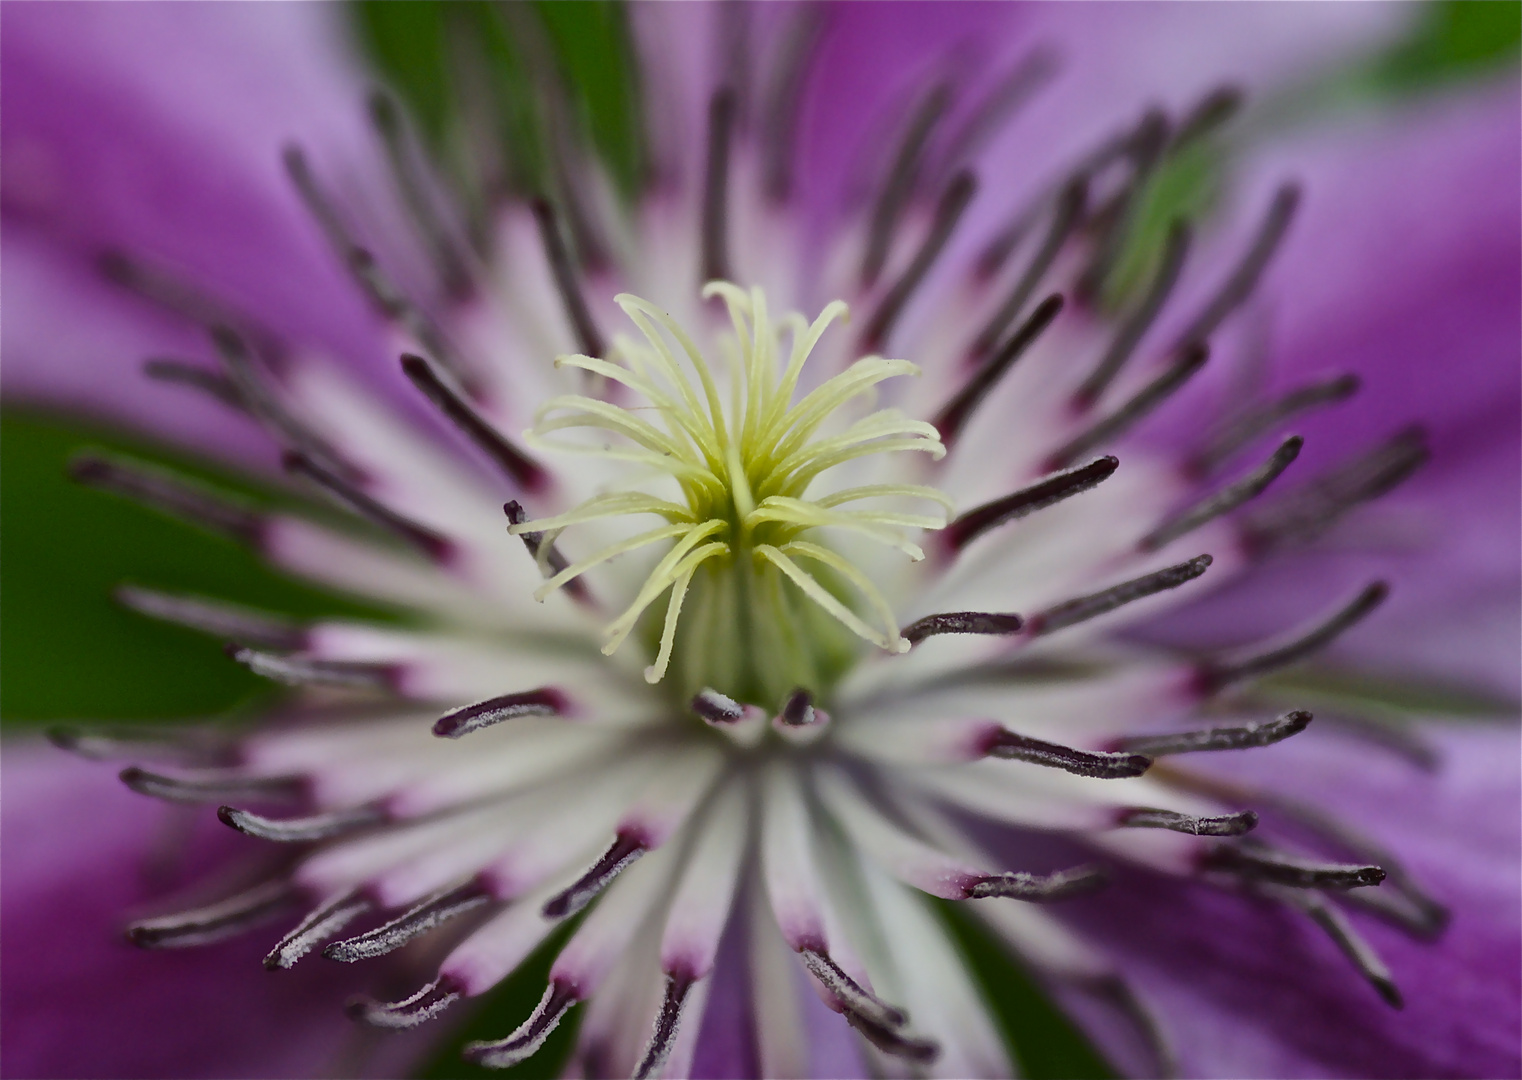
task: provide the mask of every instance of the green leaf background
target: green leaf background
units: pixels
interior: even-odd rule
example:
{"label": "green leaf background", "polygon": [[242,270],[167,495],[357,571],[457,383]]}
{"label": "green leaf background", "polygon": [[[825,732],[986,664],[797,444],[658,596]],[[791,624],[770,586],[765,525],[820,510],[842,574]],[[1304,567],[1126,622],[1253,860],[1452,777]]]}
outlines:
{"label": "green leaf background", "polygon": [[[136,437],[77,420],[7,407],[0,425],[0,628],[0,712],[7,735],[58,721],[171,721],[232,715],[270,698],[270,687],[225,658],[217,641],[136,616],[111,601],[111,590],[127,582],[207,595],[294,614],[378,614],[272,573],[242,548],[127,502],[77,487],[64,479],[67,460],[84,448],[104,449],[159,462],[264,502],[280,495]],[[458,156],[462,70],[487,78],[497,106],[493,115],[507,163],[504,184],[533,188],[543,166],[537,150],[538,120],[527,101],[524,46],[498,6],[473,2],[441,4],[412,0],[365,0],[350,6],[355,35],[379,73],[406,102],[433,149],[471,197],[469,171]],[[1410,37],[1394,49],[1346,67],[1301,90],[1296,112],[1426,93],[1515,64],[1522,29],[1522,3],[1449,0],[1420,8]],[[579,121],[619,184],[631,191],[640,178],[639,81],[622,6],[607,0],[535,4],[522,8],[570,87]],[[945,916],[1027,1077],[1105,1077],[1111,1072],[1021,968],[972,919],[948,906]],[[461,1063],[457,1050],[467,1038],[499,1038],[526,1017],[538,999],[553,951],[548,946],[479,1006],[476,1015],[420,1074],[437,1078],[489,1074]],[[1155,239],[1177,210],[1170,200],[1199,201],[1201,188],[1184,183],[1159,195],[1137,236]],[[569,1051],[571,1027],[567,1024],[541,1055],[507,1075],[555,1076]],[[1144,265],[1148,252],[1128,256]]]}

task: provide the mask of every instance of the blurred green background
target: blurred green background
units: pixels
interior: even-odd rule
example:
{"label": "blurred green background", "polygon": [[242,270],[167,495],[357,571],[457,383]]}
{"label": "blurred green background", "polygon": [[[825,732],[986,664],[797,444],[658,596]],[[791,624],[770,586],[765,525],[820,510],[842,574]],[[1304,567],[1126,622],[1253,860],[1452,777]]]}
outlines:
{"label": "blurred green background", "polygon": [[[163,721],[233,714],[271,696],[271,686],[226,659],[217,641],[133,615],[111,601],[112,589],[126,582],[212,596],[291,614],[364,613],[362,609],[271,573],[240,547],[116,498],[77,487],[64,478],[67,460],[83,448],[104,448],[180,469],[258,500],[274,497],[246,479],[214,471],[142,438],[6,404],[0,417],[0,717],[7,733],[59,721]],[[489,87],[504,152],[499,182],[516,189],[534,188],[545,170],[536,110],[526,105],[530,61],[549,54],[571,89],[577,121],[626,191],[637,183],[641,168],[638,81],[622,6],[608,0],[522,5],[369,0],[349,6],[355,37],[380,73],[407,103],[443,168],[467,199],[480,196],[458,151],[462,83]],[[1415,10],[1411,35],[1391,51],[1363,58],[1285,96],[1292,117],[1428,92],[1515,62],[1522,25],[1522,3],[1449,0]],[[948,910],[949,926],[970,957],[1028,1077],[1103,1076],[1108,1070],[1014,964],[968,920]],[[461,1038],[499,1036],[532,1010],[552,953],[543,950],[486,1004]],[[548,1051],[514,1072],[553,1076],[570,1045],[565,1029]],[[428,1076],[496,1075],[462,1065],[455,1041],[426,1070]]]}

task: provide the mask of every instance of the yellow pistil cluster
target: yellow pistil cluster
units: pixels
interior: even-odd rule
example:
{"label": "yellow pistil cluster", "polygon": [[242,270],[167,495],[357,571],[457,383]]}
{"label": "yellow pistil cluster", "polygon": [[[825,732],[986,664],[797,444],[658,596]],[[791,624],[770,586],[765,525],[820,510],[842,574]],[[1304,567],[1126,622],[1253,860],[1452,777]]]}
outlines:
{"label": "yellow pistil cluster", "polygon": [[[580,355],[561,355],[556,362],[621,384],[648,401],[647,419],[608,401],[575,394],[555,397],[540,407],[527,438],[534,445],[647,465],[676,479],[682,503],[635,490],[596,495],[568,513],[517,524],[512,533],[544,532],[541,558],[562,530],[594,520],[648,514],[665,523],[609,545],[550,577],[535,594],[542,598],[603,562],[652,544],[673,541],[627,608],[606,627],[605,655],[622,645],[651,603],[670,592],[654,662],[644,671],[647,682],[660,682],[672,661],[683,605],[696,576],[730,601],[705,600],[704,633],[690,636],[698,648],[717,656],[715,634],[752,659],[785,670],[783,681],[809,675],[797,670],[810,642],[798,640],[797,604],[780,589],[779,573],[806,599],[857,636],[891,652],[908,648],[885,596],[861,569],[809,533],[842,528],[898,549],[916,561],[924,556],[903,530],[944,527],[946,517],[844,506],[882,497],[906,497],[939,502],[949,515],[951,503],[935,488],[914,484],[872,484],[806,497],[815,478],[839,464],[871,454],[918,450],[938,459],[946,453],[935,428],[893,409],[876,410],[834,434],[819,433],[834,412],[893,376],[919,374],[919,368],[904,360],[865,356],[793,402],[805,363],[830,325],[848,314],[844,302],[830,302],[812,323],[797,313],[772,323],[763,291],[716,280],[703,287],[702,298],[721,297],[727,307],[735,339],[726,350],[727,370],[714,371],[690,337],[671,317],[640,297],[622,293],[615,299],[644,338],[618,337],[607,360]],[[552,432],[577,427],[617,433],[631,446],[574,445],[544,438]],[[843,601],[840,581],[852,586],[858,602]],[[724,590],[725,574],[743,579],[735,590]],[[724,664],[701,662],[698,679]],[[728,375],[728,410],[717,376]],[[684,370],[677,353],[684,354],[696,381]]]}

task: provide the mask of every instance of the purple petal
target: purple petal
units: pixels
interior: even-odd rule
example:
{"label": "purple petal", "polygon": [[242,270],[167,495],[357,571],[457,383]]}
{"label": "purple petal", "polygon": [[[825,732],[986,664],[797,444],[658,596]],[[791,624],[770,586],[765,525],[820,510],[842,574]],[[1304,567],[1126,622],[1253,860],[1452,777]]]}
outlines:
{"label": "purple petal", "polygon": [[1295,175],[1306,181],[1306,207],[1264,289],[1276,364],[1274,386],[1282,388],[1342,370],[1361,374],[1364,388],[1352,402],[1295,425],[1307,437],[1305,452],[1280,483],[1287,486],[1415,421],[1429,428],[1434,459],[1417,477],[1372,508],[1348,540],[1374,538],[1374,550],[1278,559],[1253,576],[1170,618],[1159,631],[1166,640],[1228,644],[1274,631],[1327,607],[1341,595],[1377,576],[1394,584],[1391,603],[1342,645],[1341,656],[1390,671],[1473,681],[1510,700],[1519,700],[1517,611],[1522,582],[1517,536],[1522,523],[1518,406],[1522,279],[1517,188],[1522,182],[1518,103],[1510,87],[1438,101],[1399,113],[1400,123],[1342,125],[1277,151],[1256,167],[1264,185]]}
{"label": "purple petal", "polygon": [[1509,727],[1446,728],[1434,736],[1445,755],[1442,771],[1427,775],[1377,751],[1315,731],[1262,752],[1214,755],[1208,767],[1317,804],[1399,854],[1413,876],[1453,911],[1452,923],[1440,940],[1424,944],[1356,911],[1349,917],[1388,963],[1408,1002],[1403,1012],[1386,1007],[1319,930],[1296,914],[1204,885],[1185,885],[1138,873],[1124,874],[1103,894],[1063,909],[1112,954],[1160,1018],[1187,1076],[1307,1076],[1514,1077],[1520,1073],[1518,1014],[1522,1006],[1522,933],[1519,929],[1519,736]]}
{"label": "purple petal", "polygon": [[[147,953],[128,944],[120,932],[129,911],[149,903],[162,891],[147,884],[147,870],[172,849],[186,820],[171,818],[177,809],[128,792],[104,765],[79,761],[52,747],[11,741],[3,756],[3,961],[3,1038],[0,1073],[30,1077],[276,1077],[403,1069],[416,1043],[388,1043],[380,1052],[340,1011],[345,994],[361,988],[352,971],[317,961],[288,972],[267,973],[259,962],[274,938],[257,932],[223,944],[179,951]],[[252,846],[198,810],[194,841],[184,853],[196,871]]]}
{"label": "purple petal", "polygon": [[[357,79],[335,40],[334,10],[315,5],[80,4],[7,9],[4,13],[3,137],[7,283],[36,276],[48,281],[48,302],[37,307],[6,303],[6,390],[14,396],[84,408],[115,400],[115,412],[153,429],[164,423],[164,405],[140,400],[165,396],[139,376],[140,355],[129,351],[139,341],[210,357],[209,349],[172,332],[143,304],[143,328],[112,350],[77,341],[59,352],[48,345],[65,331],[64,311],[92,310],[89,277],[102,253],[115,250],[145,260],[265,323],[288,340],[341,355],[364,356],[378,344],[371,319],[301,207],[280,167],[280,148],[292,138],[310,145],[320,161],[370,166]],[[198,418],[163,433],[194,435],[207,421]],[[39,256],[41,236],[55,254]]]}

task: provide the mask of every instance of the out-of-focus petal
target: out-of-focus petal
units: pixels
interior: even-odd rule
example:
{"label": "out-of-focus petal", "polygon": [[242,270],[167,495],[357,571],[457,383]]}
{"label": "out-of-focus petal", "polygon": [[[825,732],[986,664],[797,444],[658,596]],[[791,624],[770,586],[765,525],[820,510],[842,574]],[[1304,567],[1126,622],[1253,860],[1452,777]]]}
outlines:
{"label": "out-of-focus petal", "polygon": [[[51,287],[85,281],[104,252],[121,252],[169,273],[306,346],[352,357],[374,350],[373,322],[301,206],[280,162],[282,146],[295,139],[337,170],[370,159],[357,78],[339,46],[334,10],[320,5],[122,5],[83,3],[7,9],[4,14],[3,196],[7,223],[6,262],[11,264],[12,232],[44,236],[78,271],[52,275]],[[163,392],[145,385],[136,368],[142,356],[102,350],[82,371],[79,356],[50,351],[61,304],[22,305],[7,301],[6,386],[12,396],[73,405],[82,379],[97,379],[96,401],[115,396],[127,417],[152,424],[156,407],[136,404],[138,396]],[[6,273],[8,292],[18,273],[33,273],[24,247]],[[92,310],[84,295],[75,310]]]}
{"label": "out-of-focus petal", "polygon": [[[344,1017],[339,1006],[345,994],[361,988],[353,972],[317,959],[288,972],[265,973],[258,962],[270,941],[258,935],[200,949],[147,953],[130,946],[120,933],[126,913],[159,894],[145,880],[159,838],[186,820],[167,820],[173,808],[133,794],[116,782],[109,767],[75,759],[52,747],[11,741],[3,754],[3,910],[0,916],[0,971],[6,984],[0,1071],[12,1077],[289,1077],[402,1069],[418,1048],[413,1039],[381,1046]],[[224,861],[230,850],[255,847],[197,813],[201,832],[193,862]]]}
{"label": "out-of-focus petal", "polygon": [[1514,1077],[1520,1073],[1518,1013],[1522,1005],[1522,942],[1519,938],[1519,737],[1510,727],[1448,729],[1435,736],[1445,758],[1441,771],[1421,774],[1407,763],[1329,735],[1300,737],[1264,753],[1219,756],[1208,767],[1317,804],[1396,852],[1418,881],[1453,911],[1452,924],[1437,942],[1421,943],[1361,913],[1349,917],[1386,961],[1407,999],[1399,1013],[1382,1003],[1319,929],[1298,915],[1203,885],[1186,887],[1128,872],[1103,894],[1063,909],[1111,953],[1161,1019],[1187,1076]]}
{"label": "out-of-focus petal", "polygon": [[[140,361],[153,357],[198,357],[207,350],[206,342],[180,320],[160,315],[101,278],[93,269],[21,225],[9,225],[6,232],[0,286],[6,297],[6,317],[0,325],[0,354],[5,355],[3,392],[7,402],[31,402],[132,427],[178,445],[204,448],[205,452],[235,462],[275,464],[275,444],[257,423],[207,395],[151,382],[141,372]],[[203,366],[213,372],[216,363],[208,358]]]}
{"label": "out-of-focus petal", "polygon": [[[1280,483],[1288,486],[1416,421],[1429,430],[1433,461],[1337,541],[1342,550],[1283,558],[1188,609],[1171,613],[1162,634],[1169,639],[1230,644],[1283,627],[1318,611],[1372,577],[1389,577],[1394,587],[1390,603],[1340,651],[1353,662],[1377,662],[1385,669],[1478,682],[1513,701],[1519,699],[1517,609],[1522,580],[1519,456],[1519,337],[1522,333],[1522,269],[1518,252],[1521,119],[1513,86],[1437,101],[1371,122],[1349,122],[1276,150],[1255,165],[1262,187],[1294,175],[1306,183],[1305,208],[1263,291],[1277,389],[1347,370],[1363,376],[1363,388],[1352,402],[1295,425],[1307,437],[1305,452]],[[1354,553],[1354,540],[1371,549]]]}

